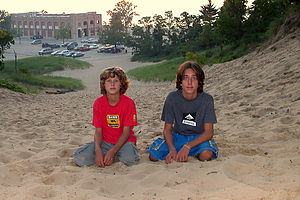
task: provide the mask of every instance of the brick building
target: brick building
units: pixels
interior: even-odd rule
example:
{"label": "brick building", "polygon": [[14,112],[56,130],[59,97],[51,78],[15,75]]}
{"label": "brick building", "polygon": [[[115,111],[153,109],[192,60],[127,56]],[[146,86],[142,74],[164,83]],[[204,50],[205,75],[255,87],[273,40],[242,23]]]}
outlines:
{"label": "brick building", "polygon": [[53,37],[58,32],[60,25],[70,25],[71,29],[71,38],[80,38],[86,36],[88,37],[93,36],[97,36],[97,34],[102,28],[102,18],[101,14],[96,14],[96,12],[91,12],[75,14],[44,14],[36,12],[29,12],[27,13],[11,14],[12,22],[12,27],[16,29],[20,29],[24,36],[42,35],[44,37]]}

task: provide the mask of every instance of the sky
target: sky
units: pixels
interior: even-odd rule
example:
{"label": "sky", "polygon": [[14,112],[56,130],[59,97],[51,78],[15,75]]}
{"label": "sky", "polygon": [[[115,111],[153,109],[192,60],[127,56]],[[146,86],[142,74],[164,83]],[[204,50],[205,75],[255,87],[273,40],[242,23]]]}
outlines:
{"label": "sky", "polygon": [[[108,22],[109,20],[109,16],[107,16],[106,11],[114,9],[116,4],[122,0],[82,0],[78,1],[72,0],[43,0],[45,1],[37,0],[3,0],[0,6],[0,10],[4,10],[9,13],[38,12],[44,10],[51,14],[60,14],[64,12],[67,14],[70,13],[76,13],[95,12],[98,14],[102,14],[102,20]],[[164,15],[165,11],[169,11],[172,10],[174,16],[179,17],[181,13],[185,11],[190,14],[196,15],[200,14],[199,9],[200,11],[201,6],[208,4],[208,0],[182,0],[178,1],[174,0],[125,0],[132,3],[137,6],[135,10],[140,16],[134,18],[134,21],[136,21],[142,17],[150,16],[152,17],[156,14],[160,15]],[[215,8],[220,8],[223,4],[223,0],[212,0],[212,3],[217,7]]]}

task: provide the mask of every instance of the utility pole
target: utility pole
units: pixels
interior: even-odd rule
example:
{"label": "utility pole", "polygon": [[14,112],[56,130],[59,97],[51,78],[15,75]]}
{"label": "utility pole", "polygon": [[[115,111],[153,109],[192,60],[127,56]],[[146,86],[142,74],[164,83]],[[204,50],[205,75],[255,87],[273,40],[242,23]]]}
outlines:
{"label": "utility pole", "polygon": [[15,57],[15,73],[18,73],[17,64],[17,54],[14,49],[13,49]]}

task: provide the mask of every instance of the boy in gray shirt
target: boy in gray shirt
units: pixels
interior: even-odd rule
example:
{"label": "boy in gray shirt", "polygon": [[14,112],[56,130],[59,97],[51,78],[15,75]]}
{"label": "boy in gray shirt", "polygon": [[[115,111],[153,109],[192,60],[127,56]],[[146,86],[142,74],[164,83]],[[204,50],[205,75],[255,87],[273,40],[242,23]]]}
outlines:
{"label": "boy in gray shirt", "polygon": [[149,158],[151,161],[164,160],[167,164],[172,162],[174,160],[180,162],[186,162],[189,155],[197,157],[200,161],[209,160],[218,156],[218,151],[217,146],[213,140],[213,124],[217,122],[214,107],[213,97],[207,93],[203,92],[204,79],[205,79],[204,73],[200,66],[196,63],[191,61],[186,61],[180,65],[177,71],[176,82],[176,87],[178,90],[170,93],[167,97],[164,106],[161,119],[165,122],[163,133],[164,139],[160,138],[156,140],[147,148],[147,152],[150,154]]}

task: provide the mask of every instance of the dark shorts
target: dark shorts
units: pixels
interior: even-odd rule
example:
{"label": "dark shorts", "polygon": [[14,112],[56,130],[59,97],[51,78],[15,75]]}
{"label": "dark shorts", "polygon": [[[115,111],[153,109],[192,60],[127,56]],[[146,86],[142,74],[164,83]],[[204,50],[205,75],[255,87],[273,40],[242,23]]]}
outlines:
{"label": "dark shorts", "polygon": [[[169,149],[165,139],[162,138],[158,138],[145,150],[157,160],[165,160],[166,157],[169,153]],[[196,146],[191,149],[189,155],[192,156],[197,156],[202,152],[205,150],[211,150],[213,153],[213,158],[217,158],[218,156],[218,149],[216,144],[213,140],[209,140],[209,141],[204,142]],[[183,147],[183,145],[187,143],[196,139],[199,135],[188,136],[184,135],[178,134],[173,133],[173,142],[177,152]]]}

